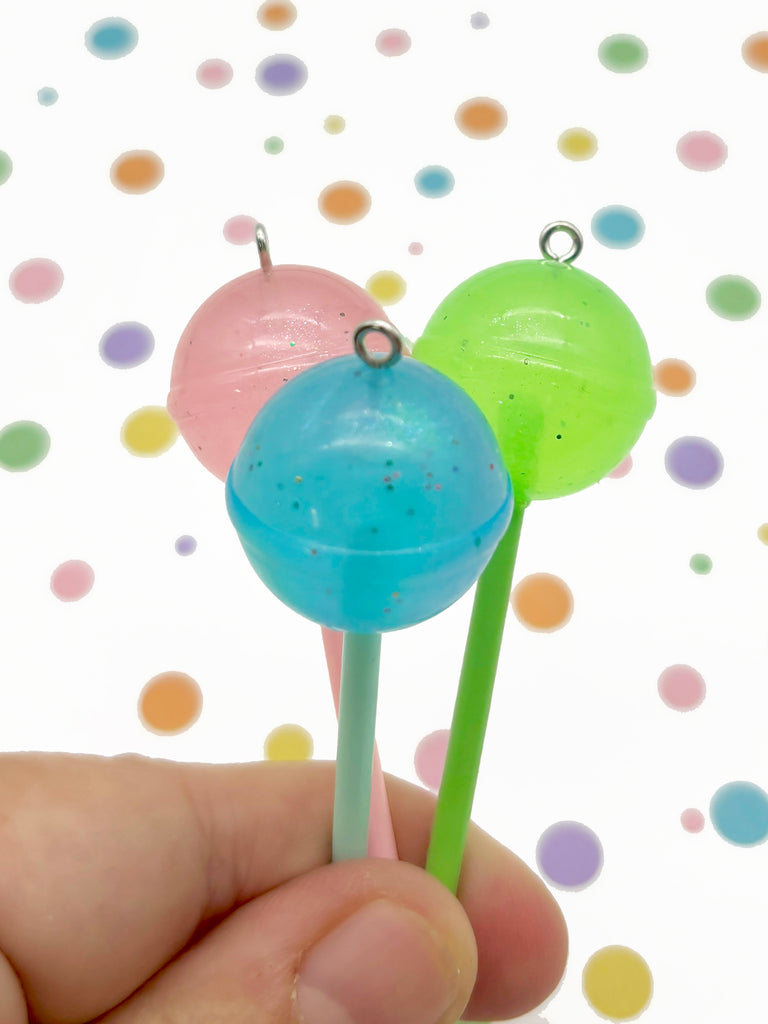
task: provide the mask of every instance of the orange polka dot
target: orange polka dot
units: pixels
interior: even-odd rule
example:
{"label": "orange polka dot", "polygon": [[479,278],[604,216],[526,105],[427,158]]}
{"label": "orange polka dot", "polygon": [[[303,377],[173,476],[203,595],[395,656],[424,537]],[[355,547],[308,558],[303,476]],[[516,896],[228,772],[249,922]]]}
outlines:
{"label": "orange polka dot", "polygon": [[690,392],[696,383],[696,374],[692,367],[684,361],[671,358],[660,361],[653,367],[653,382],[657,390],[668,395],[681,396]]}
{"label": "orange polka dot", "polygon": [[154,153],[150,151],[137,150],[124,153],[113,162],[110,172],[110,177],[115,187],[124,192],[134,194],[146,193],[157,187],[164,178],[164,166],[162,160]]}
{"label": "orange polka dot", "polygon": [[573,610],[573,597],[571,591],[561,578],[547,573],[537,573],[526,577],[514,588],[511,598],[512,607],[517,617],[523,625],[534,631],[549,632],[562,628],[571,618]]}
{"label": "orange polka dot", "polygon": [[367,190],[360,184],[352,181],[339,181],[327,186],[320,194],[318,201],[318,206],[321,213],[326,219],[332,222],[342,224],[349,224],[357,222],[369,212],[371,204],[371,197]]}
{"label": "orange polka dot", "polygon": [[507,125],[507,113],[504,107],[496,100],[485,97],[478,97],[466,101],[459,106],[455,114],[455,121],[461,132],[471,138],[480,139],[486,139],[499,135]]}
{"label": "orange polka dot", "polygon": [[297,16],[297,11],[293,3],[283,0],[270,0],[261,5],[257,12],[257,19],[263,27],[273,30],[282,30],[293,24]]}
{"label": "orange polka dot", "polygon": [[151,731],[162,734],[170,734],[185,731],[199,718],[202,708],[202,694],[196,681],[184,673],[168,671],[151,678],[141,691],[138,703],[139,716],[146,728]]}
{"label": "orange polka dot", "polygon": [[742,56],[747,65],[755,70],[763,72],[768,72],[768,32],[759,32],[747,38],[742,46]]}

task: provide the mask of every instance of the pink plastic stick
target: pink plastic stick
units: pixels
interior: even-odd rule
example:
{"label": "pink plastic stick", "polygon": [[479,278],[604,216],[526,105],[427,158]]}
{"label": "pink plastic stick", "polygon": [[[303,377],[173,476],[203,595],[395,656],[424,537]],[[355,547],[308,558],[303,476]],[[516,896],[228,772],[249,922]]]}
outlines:
{"label": "pink plastic stick", "polygon": [[[368,842],[368,855],[375,858],[398,859],[398,855],[378,749],[374,746],[370,812]],[[323,642],[336,713],[338,718],[339,710],[343,633],[322,627]]]}

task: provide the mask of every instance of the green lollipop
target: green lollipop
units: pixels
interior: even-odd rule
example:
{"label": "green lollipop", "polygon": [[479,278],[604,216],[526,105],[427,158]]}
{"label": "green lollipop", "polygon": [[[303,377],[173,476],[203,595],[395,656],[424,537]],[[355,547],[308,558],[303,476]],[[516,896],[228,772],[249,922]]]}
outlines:
{"label": "green lollipop", "polygon": [[[480,761],[524,510],[531,500],[560,497],[579,491],[603,478],[631,450],[655,408],[651,361],[643,334],[631,311],[604,283],[571,265],[583,246],[580,232],[566,221],[547,225],[539,239],[544,260],[513,261],[484,270],[457,287],[438,307],[415,345],[412,355],[453,379],[477,402],[494,430],[513,484],[515,503],[511,524],[478,582],[426,868],[456,891]],[[553,233],[566,232],[573,242],[568,253],[558,257],[550,247]]]}

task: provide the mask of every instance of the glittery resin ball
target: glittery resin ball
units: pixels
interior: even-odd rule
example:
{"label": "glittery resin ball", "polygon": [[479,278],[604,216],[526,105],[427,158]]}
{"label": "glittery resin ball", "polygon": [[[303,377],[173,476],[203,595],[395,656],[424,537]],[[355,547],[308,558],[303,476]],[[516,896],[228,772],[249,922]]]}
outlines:
{"label": "glittery resin ball", "polygon": [[441,374],[408,358],[386,367],[372,367],[354,355],[334,359],[304,372],[281,389],[256,416],[231,467],[226,486],[227,508],[250,562],[266,585],[287,605],[312,620],[335,629],[361,633],[390,631],[420,622],[442,611],[469,589],[484,568],[512,515],[512,488],[495,438],[483,415],[463,391]]}
{"label": "glittery resin ball", "polygon": [[173,364],[168,410],[197,459],[219,479],[224,480],[245,433],[259,409],[284,383],[322,360],[350,352],[353,328],[361,321],[371,319],[388,320],[382,309],[364,290],[348,280],[326,270],[310,266],[280,265],[246,274],[224,285],[208,298],[191,318],[178,344]]}
{"label": "glittery resin ball", "polygon": [[500,443],[518,501],[558,497],[575,492],[598,481],[618,465],[637,440],[655,407],[651,362],[644,337],[636,319],[620,298],[601,281],[570,265],[552,260],[529,260],[502,264],[476,274],[459,286],[439,305],[413,349],[413,357],[443,372],[469,393],[486,415]]}

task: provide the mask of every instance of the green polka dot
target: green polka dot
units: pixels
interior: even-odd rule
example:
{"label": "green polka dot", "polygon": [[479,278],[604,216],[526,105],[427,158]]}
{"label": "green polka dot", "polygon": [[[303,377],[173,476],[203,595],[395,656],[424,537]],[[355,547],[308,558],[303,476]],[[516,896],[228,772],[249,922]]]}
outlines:
{"label": "green polka dot", "polygon": [[754,284],[746,278],[736,275],[727,275],[714,279],[706,289],[706,301],[711,310],[723,318],[731,320],[743,320],[748,319],[754,315],[760,307],[761,299],[760,293]]}
{"label": "green polka dot", "polygon": [[608,37],[602,41],[598,49],[598,57],[600,61],[608,70],[619,73],[630,73],[638,71],[645,66],[648,56],[647,46],[640,39],[631,35],[619,34]]}
{"label": "green polka dot", "polygon": [[689,564],[694,573],[701,575],[705,575],[710,573],[713,565],[712,560],[708,555],[701,553],[692,554]]}
{"label": "green polka dot", "polygon": [[0,185],[4,184],[8,179],[12,173],[13,165],[11,158],[5,151],[0,150]]}
{"label": "green polka dot", "polygon": [[25,471],[33,468],[44,460],[50,450],[50,435],[40,424],[30,421],[18,421],[8,425],[0,431],[0,466],[11,471]]}
{"label": "green polka dot", "polygon": [[264,148],[266,152],[272,155],[280,154],[284,147],[284,143],[282,139],[273,135],[264,141]]}

